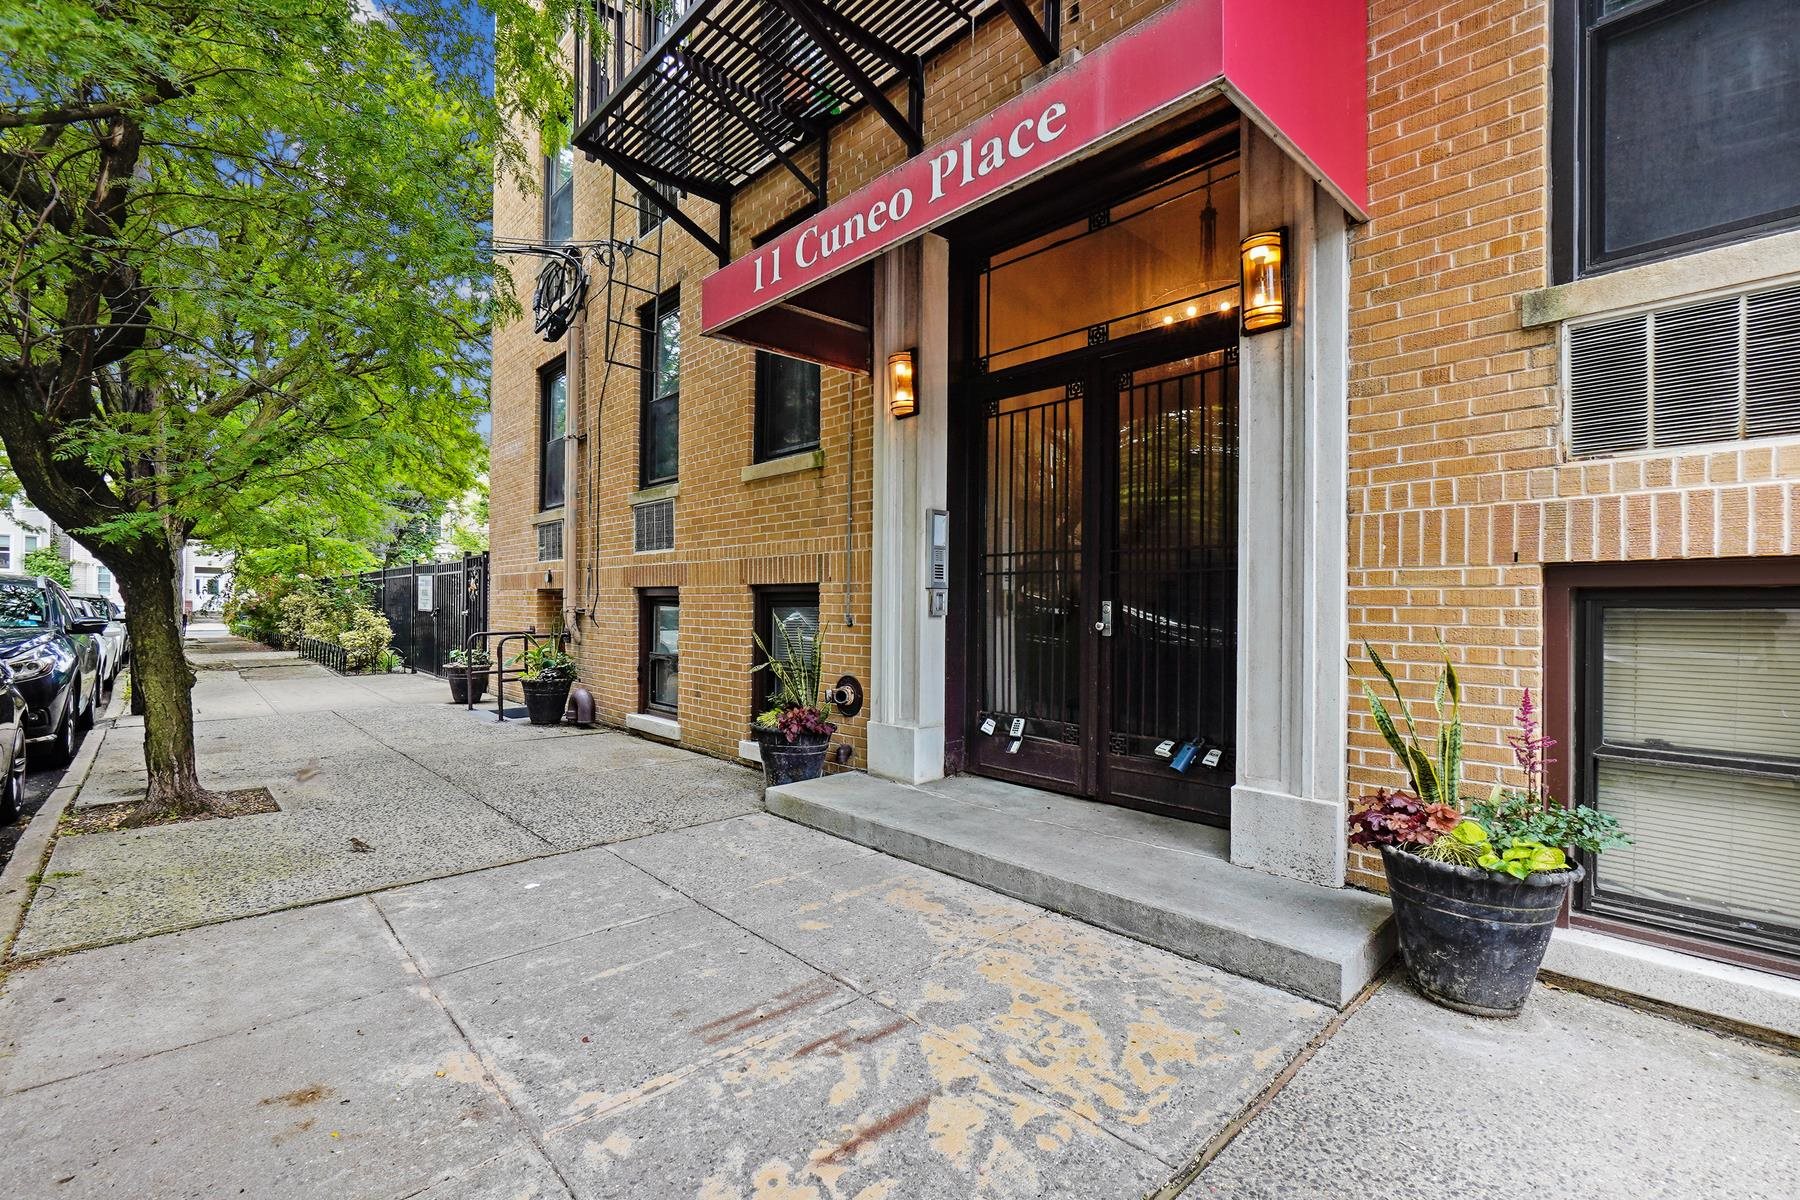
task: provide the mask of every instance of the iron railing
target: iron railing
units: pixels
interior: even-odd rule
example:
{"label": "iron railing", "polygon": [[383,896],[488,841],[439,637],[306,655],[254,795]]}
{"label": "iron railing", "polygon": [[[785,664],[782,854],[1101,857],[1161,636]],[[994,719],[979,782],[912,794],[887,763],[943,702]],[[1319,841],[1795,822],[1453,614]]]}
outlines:
{"label": "iron railing", "polygon": [[334,642],[304,636],[299,639],[296,649],[300,656],[325,666],[338,674],[349,674],[348,659],[349,653],[346,648]]}

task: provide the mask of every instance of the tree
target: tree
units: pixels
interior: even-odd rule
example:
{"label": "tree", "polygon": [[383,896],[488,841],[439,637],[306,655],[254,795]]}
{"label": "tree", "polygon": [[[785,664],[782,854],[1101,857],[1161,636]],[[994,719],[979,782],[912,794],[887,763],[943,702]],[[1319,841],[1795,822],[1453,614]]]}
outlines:
{"label": "tree", "polygon": [[25,553],[21,565],[25,575],[48,577],[66,589],[73,587],[72,569],[69,562],[65,559],[52,546],[42,546]]}
{"label": "tree", "polygon": [[537,177],[514,131],[567,110],[567,62],[559,49],[575,0],[490,0],[493,21],[450,0],[150,0],[37,0],[0,11],[0,247],[5,279],[0,315],[0,442],[28,498],[112,570],[127,596],[151,803],[190,813],[211,805],[194,767],[191,686],[178,625],[175,553],[190,535],[224,549],[287,544],[297,516],[333,539],[381,525],[403,494],[447,500],[464,492],[482,465],[474,418],[484,404],[485,331],[493,307],[512,305],[505,273],[490,288],[481,255],[496,164],[522,182]]}

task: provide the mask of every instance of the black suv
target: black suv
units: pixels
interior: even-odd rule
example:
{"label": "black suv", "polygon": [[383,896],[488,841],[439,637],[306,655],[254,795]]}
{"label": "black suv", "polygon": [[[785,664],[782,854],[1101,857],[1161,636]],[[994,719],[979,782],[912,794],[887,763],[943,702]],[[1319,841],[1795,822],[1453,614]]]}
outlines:
{"label": "black suv", "polygon": [[78,607],[58,584],[46,578],[0,573],[0,657],[12,671],[13,686],[25,701],[24,728],[29,741],[50,743],[47,748],[55,760],[64,764],[73,757],[77,733],[93,723],[100,679],[98,638],[108,623]]}

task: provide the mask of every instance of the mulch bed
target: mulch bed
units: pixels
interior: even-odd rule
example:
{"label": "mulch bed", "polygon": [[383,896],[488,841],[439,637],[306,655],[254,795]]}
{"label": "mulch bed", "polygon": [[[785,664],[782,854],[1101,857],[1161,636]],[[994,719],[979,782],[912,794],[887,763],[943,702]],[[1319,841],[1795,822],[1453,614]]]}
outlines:
{"label": "mulch bed", "polygon": [[59,832],[64,835],[77,835],[147,827],[193,821],[220,819],[279,812],[279,806],[267,788],[259,787],[217,793],[214,811],[190,816],[179,815],[161,806],[153,806],[145,801],[110,805],[64,815]]}

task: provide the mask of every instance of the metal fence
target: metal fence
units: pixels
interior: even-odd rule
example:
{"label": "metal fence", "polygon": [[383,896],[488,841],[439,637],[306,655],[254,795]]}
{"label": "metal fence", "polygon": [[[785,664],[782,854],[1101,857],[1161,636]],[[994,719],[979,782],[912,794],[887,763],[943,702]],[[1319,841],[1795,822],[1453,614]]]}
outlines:
{"label": "metal fence", "polygon": [[319,663],[338,673],[343,674],[348,672],[348,650],[335,642],[309,637],[301,637],[296,648],[298,653],[303,657]]}
{"label": "metal fence", "polygon": [[442,676],[447,655],[462,646],[468,634],[487,627],[489,556],[484,554],[453,560],[384,569],[356,577],[368,593],[370,603],[387,617],[393,630],[392,647],[409,669]]}

